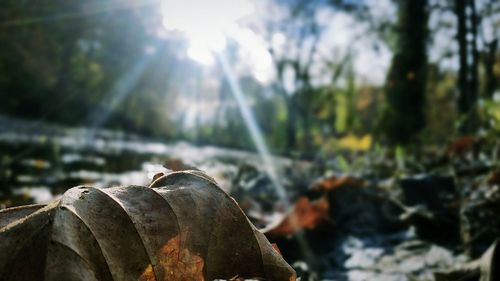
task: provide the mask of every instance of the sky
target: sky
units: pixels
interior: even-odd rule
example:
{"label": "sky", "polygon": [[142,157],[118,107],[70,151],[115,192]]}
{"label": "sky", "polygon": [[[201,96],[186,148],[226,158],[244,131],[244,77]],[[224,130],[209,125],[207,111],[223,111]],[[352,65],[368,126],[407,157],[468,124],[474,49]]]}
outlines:
{"label": "sky", "polygon": [[[214,53],[224,51],[229,41],[237,43],[238,49],[238,65],[234,66],[236,72],[253,75],[257,81],[266,84],[276,79],[275,67],[269,49],[272,43],[275,48],[286,48],[280,52],[298,52],[289,44],[284,44],[287,40],[286,34],[279,33],[271,34],[264,34],[263,21],[271,17],[279,20],[286,13],[270,0],[214,0],[210,1],[190,0],[181,1],[165,0],[163,4],[164,27],[172,34],[178,36],[180,32],[189,42],[189,48],[185,51],[189,57],[202,65],[209,67],[216,64]],[[383,85],[385,78],[385,74],[390,64],[391,54],[388,47],[373,36],[366,35],[366,26],[345,12],[333,11],[326,6],[317,10],[316,18],[325,28],[324,32],[318,45],[318,53],[326,54],[326,59],[333,61],[345,56],[347,52],[353,52],[354,70],[361,82],[374,85]],[[373,6],[373,12],[376,16],[391,17],[395,16],[395,9],[389,0],[369,0],[368,4]],[[315,85],[327,84],[329,76],[319,64],[324,63],[325,57],[318,56],[315,63],[319,65],[312,67]],[[289,80],[294,80],[293,75],[288,75]],[[373,44],[377,44],[377,49],[372,48]],[[251,25],[258,28],[252,28],[244,23]],[[292,92],[294,87],[289,87]],[[289,81],[285,84],[293,84]]]}
{"label": "sky", "polygon": [[[188,47],[184,51],[186,56],[198,64],[203,70],[203,79],[207,81],[218,72],[214,70],[221,66],[216,57],[231,51],[230,70],[235,77],[252,76],[265,87],[277,79],[274,57],[306,58],[313,42],[310,37],[299,49],[298,42],[283,30],[269,30],[269,22],[279,23],[287,18],[287,10],[272,0],[186,0],[182,1],[170,0],[162,0],[163,27],[169,38],[187,40]],[[392,55],[387,46],[374,36],[367,36],[367,26],[347,13],[340,11],[333,11],[327,7],[320,7],[315,12],[315,18],[324,29],[318,43],[311,67],[312,82],[314,86],[331,85],[331,68],[325,64],[332,62],[340,62],[348,53],[352,56],[353,68],[359,83],[380,86],[384,84],[386,74]],[[185,129],[194,129],[199,124],[212,121],[217,115],[222,103],[229,102],[218,98],[218,89],[220,85],[203,89],[203,94],[198,94],[201,88],[195,85],[182,89],[177,101],[179,111],[184,112],[181,117]],[[390,4],[390,0],[368,0],[375,7],[371,10],[379,17],[394,17],[395,11]],[[284,87],[290,94],[294,92],[296,85],[295,73],[289,69],[284,72]],[[371,48],[375,44],[379,45],[377,49]],[[289,26],[288,31],[293,30],[294,26]],[[275,51],[273,56],[270,52],[271,48]],[[214,78],[220,84],[221,79]],[[337,81],[341,87],[343,81]]]}
{"label": "sky", "polygon": [[[206,70],[205,74],[218,75],[213,70],[221,66],[217,61],[218,54],[231,52],[231,69],[236,77],[251,76],[265,87],[277,79],[275,58],[306,59],[313,42],[312,38],[308,37],[301,41],[294,37],[293,30],[300,22],[287,21],[287,10],[272,0],[162,0],[163,25],[169,37],[186,39],[189,45],[184,51],[187,56]],[[328,64],[340,64],[348,55],[351,59],[357,85],[384,86],[393,54],[391,48],[375,32],[371,31],[368,21],[356,19],[354,15],[328,6],[319,6],[314,11],[315,20],[323,28],[312,60],[310,74],[313,86],[331,85],[332,69]],[[457,54],[458,45],[455,39],[456,29],[456,18],[452,11],[432,10],[429,21],[429,28],[433,31],[428,50],[429,62],[438,64],[442,70],[457,71],[459,66]],[[371,18],[379,22],[397,23],[397,8],[392,0],[363,0],[368,7]],[[493,38],[498,31],[494,26],[500,22],[498,14],[495,18],[485,20],[479,32],[486,38]],[[188,109],[190,120],[195,120],[200,111],[208,114],[210,108],[216,108],[208,97],[206,102],[199,102]],[[284,71],[284,88],[290,94],[295,92],[297,86],[294,71],[289,68]],[[345,86],[347,81],[341,79],[335,82],[337,87]],[[477,0],[477,8],[481,10],[486,0]],[[430,0],[430,5],[439,5],[445,0]],[[269,28],[274,25],[282,27]],[[212,112],[206,116],[216,115]]]}

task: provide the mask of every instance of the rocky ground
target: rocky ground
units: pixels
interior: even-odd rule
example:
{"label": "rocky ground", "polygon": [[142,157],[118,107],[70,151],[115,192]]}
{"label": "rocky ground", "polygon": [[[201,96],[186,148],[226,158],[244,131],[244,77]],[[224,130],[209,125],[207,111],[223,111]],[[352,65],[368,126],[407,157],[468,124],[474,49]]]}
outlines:
{"label": "rocky ground", "polygon": [[[499,265],[495,250],[481,262],[468,263],[478,258],[500,237],[500,222],[497,218],[500,208],[499,145],[497,141],[472,140],[453,143],[439,153],[431,153],[417,160],[410,152],[405,156],[377,151],[370,155],[324,156],[313,162],[274,157],[281,185],[286,189],[289,205],[277,204],[280,198],[275,185],[262,165],[259,156],[252,153],[213,147],[197,147],[184,143],[169,144],[115,132],[85,129],[70,129],[51,125],[28,122],[1,117],[0,122],[0,208],[25,204],[46,202],[72,186],[86,184],[102,187],[126,184],[148,184],[156,173],[195,167],[206,172],[237,200],[254,224],[264,229],[269,239],[277,244],[285,259],[294,266],[302,280],[480,280],[496,280],[491,268]],[[345,168],[345,163],[363,163]]]}

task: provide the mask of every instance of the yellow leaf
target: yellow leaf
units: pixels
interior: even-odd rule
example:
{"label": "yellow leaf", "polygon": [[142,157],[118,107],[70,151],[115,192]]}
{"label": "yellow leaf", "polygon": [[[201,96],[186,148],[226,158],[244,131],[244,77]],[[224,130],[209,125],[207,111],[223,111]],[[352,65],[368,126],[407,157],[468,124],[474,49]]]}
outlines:
{"label": "yellow leaf", "polygon": [[352,150],[357,151],[364,151],[368,150],[371,146],[372,142],[372,136],[370,135],[366,135],[362,137],[358,137],[352,134],[350,134],[340,139],[339,139],[338,143],[340,148]]}

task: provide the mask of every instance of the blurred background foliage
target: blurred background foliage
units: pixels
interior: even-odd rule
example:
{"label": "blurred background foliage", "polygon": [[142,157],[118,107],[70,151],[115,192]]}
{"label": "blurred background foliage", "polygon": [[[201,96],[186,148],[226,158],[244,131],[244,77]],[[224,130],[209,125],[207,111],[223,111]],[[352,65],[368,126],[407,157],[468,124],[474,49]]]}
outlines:
{"label": "blurred background foliage", "polygon": [[[381,145],[445,144],[452,136],[481,133],[499,134],[500,128],[500,54],[497,47],[500,34],[500,2],[492,0],[386,0],[382,1],[364,0],[256,0],[254,13],[238,22],[240,33],[230,38],[224,51],[273,153],[309,157],[342,149],[362,151]],[[81,1],[43,0],[34,2],[22,0],[3,0],[0,12],[0,114],[19,118],[82,127],[111,129],[139,134],[168,141],[187,140],[196,144],[209,144],[253,150],[253,145],[220,65],[216,63],[200,63],[187,52],[189,44],[183,37],[164,29],[159,1],[117,0]]]}

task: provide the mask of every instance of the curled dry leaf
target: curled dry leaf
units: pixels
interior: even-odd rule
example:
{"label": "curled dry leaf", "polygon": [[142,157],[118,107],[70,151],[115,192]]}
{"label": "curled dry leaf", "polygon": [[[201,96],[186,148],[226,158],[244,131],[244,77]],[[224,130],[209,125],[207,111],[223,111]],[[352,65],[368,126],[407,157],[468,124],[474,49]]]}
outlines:
{"label": "curled dry leaf", "polygon": [[217,186],[213,180],[199,172],[186,171],[169,174],[156,179],[150,187],[131,186],[103,189],[88,187],[76,187],[69,190],[60,198],[43,207],[39,206],[9,209],[0,212],[0,218],[8,223],[0,225],[0,280],[197,280],[227,279],[237,276],[248,278],[259,277],[270,280],[295,280],[295,273],[268,241],[248,220],[235,201]]}

